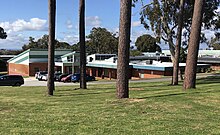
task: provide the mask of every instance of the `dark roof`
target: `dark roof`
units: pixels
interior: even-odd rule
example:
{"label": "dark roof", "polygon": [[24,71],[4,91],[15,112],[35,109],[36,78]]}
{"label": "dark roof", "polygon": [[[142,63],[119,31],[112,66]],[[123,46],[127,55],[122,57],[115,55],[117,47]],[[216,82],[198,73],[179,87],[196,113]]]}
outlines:
{"label": "dark roof", "polygon": [[198,59],[198,63],[208,63],[209,64],[213,63],[214,65],[214,63],[219,64],[220,62],[220,58],[206,57],[199,57]]}

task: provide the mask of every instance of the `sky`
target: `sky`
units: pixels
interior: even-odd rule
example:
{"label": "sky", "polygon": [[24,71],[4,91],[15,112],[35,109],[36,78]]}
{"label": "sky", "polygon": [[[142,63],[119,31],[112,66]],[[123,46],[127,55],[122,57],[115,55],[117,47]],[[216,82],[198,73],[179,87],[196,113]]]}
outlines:
{"label": "sky", "polygon": [[[21,49],[24,44],[28,44],[29,37],[33,37],[36,40],[42,37],[43,35],[48,34],[48,0],[2,0],[1,3],[0,26],[4,28],[7,33],[8,37],[4,40],[0,39],[0,49]],[[86,0],[86,35],[88,35],[93,27],[102,27],[114,33],[118,32],[119,28],[120,0]],[[78,42],[79,38],[78,24],[79,20],[78,10],[79,0],[57,0],[56,21],[56,40],[67,42],[72,45]],[[140,17],[139,13],[141,5],[137,4],[136,6],[132,8],[132,19],[131,38],[133,45],[138,37],[144,34],[149,34],[154,36],[152,32],[148,30],[148,32],[141,24],[139,18]],[[164,49],[168,49],[168,45],[161,44],[160,46]],[[150,0],[146,0],[147,4]]]}

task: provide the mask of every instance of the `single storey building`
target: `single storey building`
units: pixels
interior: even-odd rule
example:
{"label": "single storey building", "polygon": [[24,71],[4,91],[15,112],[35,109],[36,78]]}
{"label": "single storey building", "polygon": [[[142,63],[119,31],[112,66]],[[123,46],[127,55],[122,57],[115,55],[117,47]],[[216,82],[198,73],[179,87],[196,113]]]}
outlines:
{"label": "single storey building", "polygon": [[[20,54],[8,60],[8,73],[11,74],[19,74],[25,76],[34,76],[35,73],[39,71],[47,71],[48,67],[48,50],[44,49],[28,49]],[[55,71],[59,71],[68,73],[72,73],[72,66],[75,66],[75,70],[77,70],[79,67],[79,53],[77,52],[72,52],[72,50],[70,49],[58,49],[60,50],[55,50]],[[74,61],[75,63],[72,62]]]}

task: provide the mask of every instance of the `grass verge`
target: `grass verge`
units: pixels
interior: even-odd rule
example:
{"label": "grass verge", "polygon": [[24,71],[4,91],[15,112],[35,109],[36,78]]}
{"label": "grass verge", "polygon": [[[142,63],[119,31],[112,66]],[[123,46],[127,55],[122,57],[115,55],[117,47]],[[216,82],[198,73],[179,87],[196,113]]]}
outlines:
{"label": "grass verge", "polygon": [[81,90],[74,86],[57,87],[54,96],[46,96],[46,87],[1,87],[0,92],[0,134],[39,134],[58,135],[62,134],[79,135],[83,134],[94,135],[102,134],[117,135],[144,135],[148,134],[152,135],[177,134],[196,134],[200,135],[215,134],[220,134],[220,98],[219,77],[212,77],[208,78],[197,80],[197,89],[193,89],[188,91],[183,91],[181,84],[177,86],[169,86],[169,82],[149,83],[130,83],[130,98],[120,100],[115,98],[115,84],[101,85],[90,85],[87,90]]}

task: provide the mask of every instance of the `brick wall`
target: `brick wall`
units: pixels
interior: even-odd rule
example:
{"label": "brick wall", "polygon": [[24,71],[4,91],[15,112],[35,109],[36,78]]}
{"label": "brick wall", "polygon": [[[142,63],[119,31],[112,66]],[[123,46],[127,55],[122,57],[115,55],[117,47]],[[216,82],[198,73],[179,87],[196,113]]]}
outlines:
{"label": "brick wall", "polygon": [[132,72],[132,77],[139,78],[159,78],[162,76],[160,75],[164,75],[166,73],[162,71],[148,70],[141,70],[133,69]]}
{"label": "brick wall", "polygon": [[48,64],[46,63],[29,63],[29,76],[34,76],[37,71],[35,70],[38,69],[40,71],[47,71],[48,67]]}
{"label": "brick wall", "polygon": [[218,65],[214,65],[216,66],[211,66],[212,70],[220,70],[220,66]]}
{"label": "brick wall", "polygon": [[8,74],[16,74],[24,76],[29,76],[29,66],[28,65],[18,64],[13,63],[9,63],[8,66]]}

